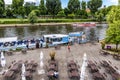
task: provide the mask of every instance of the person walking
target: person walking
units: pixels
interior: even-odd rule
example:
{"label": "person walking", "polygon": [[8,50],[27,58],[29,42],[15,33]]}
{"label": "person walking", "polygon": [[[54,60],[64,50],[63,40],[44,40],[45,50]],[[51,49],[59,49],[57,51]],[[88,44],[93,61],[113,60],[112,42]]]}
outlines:
{"label": "person walking", "polygon": [[68,51],[70,52],[71,51],[70,48],[70,44],[68,42]]}

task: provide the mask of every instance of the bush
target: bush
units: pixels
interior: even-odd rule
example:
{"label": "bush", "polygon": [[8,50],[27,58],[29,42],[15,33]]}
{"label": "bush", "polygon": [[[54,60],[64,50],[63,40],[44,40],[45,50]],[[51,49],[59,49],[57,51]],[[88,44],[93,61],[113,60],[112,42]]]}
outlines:
{"label": "bush", "polygon": [[68,18],[73,19],[75,18],[75,14],[68,14]]}

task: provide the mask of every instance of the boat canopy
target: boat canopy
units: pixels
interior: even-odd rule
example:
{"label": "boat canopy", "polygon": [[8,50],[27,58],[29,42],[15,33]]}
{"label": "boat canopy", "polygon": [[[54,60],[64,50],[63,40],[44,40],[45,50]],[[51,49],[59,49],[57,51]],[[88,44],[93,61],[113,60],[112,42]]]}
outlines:
{"label": "boat canopy", "polygon": [[79,37],[83,35],[83,32],[72,32],[68,34],[70,35],[68,36],[73,37]]}
{"label": "boat canopy", "polygon": [[68,37],[68,35],[60,34],[51,34],[49,35],[43,35],[44,38],[57,38]]}
{"label": "boat canopy", "polygon": [[7,42],[17,41],[17,37],[8,37],[6,38],[0,38],[0,42],[4,42],[2,43]]}

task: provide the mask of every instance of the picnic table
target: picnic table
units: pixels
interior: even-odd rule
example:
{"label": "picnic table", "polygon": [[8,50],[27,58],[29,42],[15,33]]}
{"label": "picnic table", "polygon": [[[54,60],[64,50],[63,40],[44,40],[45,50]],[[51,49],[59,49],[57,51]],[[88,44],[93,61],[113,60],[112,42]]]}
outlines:
{"label": "picnic table", "polygon": [[96,80],[105,80],[104,76],[100,73],[98,72],[96,72],[92,74],[93,79]]}

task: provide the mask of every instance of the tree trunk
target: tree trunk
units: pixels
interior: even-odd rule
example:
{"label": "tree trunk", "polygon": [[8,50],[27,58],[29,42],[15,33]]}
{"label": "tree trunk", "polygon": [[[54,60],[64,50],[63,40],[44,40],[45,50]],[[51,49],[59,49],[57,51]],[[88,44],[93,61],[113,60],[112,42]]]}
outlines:
{"label": "tree trunk", "polygon": [[118,44],[116,44],[116,51],[118,51]]}

